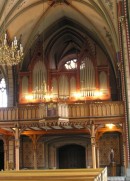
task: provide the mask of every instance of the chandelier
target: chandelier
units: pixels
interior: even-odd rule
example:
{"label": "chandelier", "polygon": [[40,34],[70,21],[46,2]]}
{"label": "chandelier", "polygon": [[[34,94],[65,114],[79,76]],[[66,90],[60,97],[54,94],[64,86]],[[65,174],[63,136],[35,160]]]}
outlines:
{"label": "chandelier", "polygon": [[8,44],[7,38],[7,34],[5,34],[3,38],[1,36],[0,41],[0,65],[5,65],[10,66],[17,65],[23,58],[23,48],[21,44],[18,45],[18,42],[15,36],[14,39],[11,45]]}

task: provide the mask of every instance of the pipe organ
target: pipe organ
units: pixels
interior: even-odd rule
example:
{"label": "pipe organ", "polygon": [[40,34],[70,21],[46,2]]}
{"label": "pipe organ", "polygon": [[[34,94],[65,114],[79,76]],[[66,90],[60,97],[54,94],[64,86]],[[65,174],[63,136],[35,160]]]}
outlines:
{"label": "pipe organ", "polygon": [[86,56],[82,62],[81,61],[80,70],[80,85],[81,95],[84,97],[93,97],[95,95],[96,87],[95,72],[95,71],[92,61],[87,57]]}
{"label": "pipe organ", "polygon": [[69,59],[69,64],[72,63],[72,65],[68,66],[73,68],[71,69],[67,69],[67,67],[65,66],[67,62],[63,63],[62,68],[57,70],[53,70],[49,69],[47,73],[46,68],[42,59],[35,62],[31,72],[28,77],[27,75],[21,76],[22,83],[21,86],[21,91],[20,102],[26,103],[26,98],[24,95],[28,94],[32,94],[32,97],[31,102],[46,101],[75,101],[98,100],[110,100],[111,96],[110,97],[109,76],[109,70],[107,65],[103,66],[97,65],[96,61],[92,61],[94,60],[89,56],[87,55],[82,58],[81,59],[74,62],[75,66],[73,67],[73,59],[71,62]]}

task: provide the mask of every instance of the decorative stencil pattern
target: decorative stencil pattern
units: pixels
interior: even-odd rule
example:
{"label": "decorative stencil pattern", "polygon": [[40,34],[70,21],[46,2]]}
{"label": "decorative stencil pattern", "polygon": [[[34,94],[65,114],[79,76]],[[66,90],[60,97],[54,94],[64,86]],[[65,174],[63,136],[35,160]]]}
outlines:
{"label": "decorative stencil pattern", "polygon": [[33,159],[34,161],[33,154],[33,147],[32,142],[27,140],[27,141],[23,143],[23,151],[24,149],[23,154],[23,167],[26,168],[33,168],[33,163],[34,163]]}
{"label": "decorative stencil pattern", "polygon": [[99,142],[100,156],[100,165],[109,165],[110,163],[110,152],[112,148],[114,151],[114,159],[116,163],[116,164],[120,164],[120,156],[119,141],[119,135],[117,134],[104,134],[100,140]]}
{"label": "decorative stencil pattern", "polygon": [[42,168],[41,167],[43,168],[44,162],[44,143],[42,142],[38,142],[37,145],[37,164],[38,168]]}
{"label": "decorative stencil pattern", "polygon": [[[115,133],[108,133],[110,134],[105,134],[100,138],[99,143],[99,150],[100,166],[109,166],[110,164],[110,155],[111,147],[114,151],[114,159],[117,165],[121,164],[120,156],[121,156],[120,150],[119,139],[119,134]],[[61,146],[68,144],[70,144],[72,141],[71,137],[69,142],[69,140],[65,141],[62,140],[62,145],[61,142],[52,142],[49,146],[49,150],[48,147],[44,142],[43,140],[39,140],[37,144],[37,168],[50,168],[55,167],[57,166],[56,162],[57,158],[57,147],[58,149],[61,143]],[[21,157],[22,168],[34,168],[34,164],[33,159],[34,161],[33,152],[33,146],[31,140],[29,140],[28,137],[26,141],[24,138],[23,143],[21,143],[22,150],[20,150]],[[86,143],[87,147],[86,155],[87,157],[87,165],[92,166],[91,143]],[[73,139],[73,143],[76,143],[80,145],[80,141],[82,146],[85,143],[81,141],[83,140],[78,141],[74,141]],[[44,150],[48,150],[48,154],[47,151],[45,154]],[[23,162],[22,160],[23,157]]]}

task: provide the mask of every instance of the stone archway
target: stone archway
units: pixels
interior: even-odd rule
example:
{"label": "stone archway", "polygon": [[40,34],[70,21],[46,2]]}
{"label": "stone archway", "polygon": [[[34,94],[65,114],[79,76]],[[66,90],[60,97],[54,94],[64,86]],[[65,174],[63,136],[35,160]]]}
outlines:
{"label": "stone archway", "polygon": [[56,151],[58,151],[57,156],[58,156],[59,168],[85,168],[86,166],[85,148],[83,146],[74,144],[68,144],[70,145],[66,145],[61,147]]}
{"label": "stone archway", "polygon": [[85,151],[85,168],[89,166],[92,166],[92,157],[91,148],[91,144],[90,140],[89,135],[71,135],[65,135],[63,136],[56,136],[46,137],[46,141],[44,141],[44,160],[43,167],[46,168],[59,168],[59,161],[58,150],[62,147],[69,145],[77,145],[83,147]]}

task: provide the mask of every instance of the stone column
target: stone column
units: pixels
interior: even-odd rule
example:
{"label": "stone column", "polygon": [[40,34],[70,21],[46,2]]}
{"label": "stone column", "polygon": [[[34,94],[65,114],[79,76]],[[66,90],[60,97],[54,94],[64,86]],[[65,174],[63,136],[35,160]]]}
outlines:
{"label": "stone column", "polygon": [[96,155],[97,161],[96,159],[97,163],[97,168],[101,167],[100,166],[99,161],[99,143],[97,141],[96,146]]}
{"label": "stone column", "polygon": [[15,128],[15,169],[18,170],[19,170],[19,149],[20,145],[19,134],[19,128]]}
{"label": "stone column", "polygon": [[122,135],[122,152],[123,150],[122,157],[122,167],[124,167],[124,171],[123,169],[124,175],[127,173],[125,173],[127,166],[127,151],[128,153],[127,146],[127,142],[126,144],[127,140],[126,142],[126,137],[125,124],[122,125],[123,130]]}
{"label": "stone column", "polygon": [[91,131],[91,138],[92,152],[92,164],[93,168],[96,168],[96,147],[95,134],[95,126],[96,125],[92,124]]}
{"label": "stone column", "polygon": [[129,31],[127,13],[127,2],[122,0],[118,0],[118,10],[119,24],[118,22],[119,27],[119,31],[120,49],[120,60],[119,64],[121,76],[122,88],[122,97],[124,102],[125,110],[125,125],[126,143],[126,166],[127,168],[130,162],[130,148],[129,150],[130,142],[130,121],[129,123],[130,117],[130,61],[129,63],[130,55],[130,44]]}

